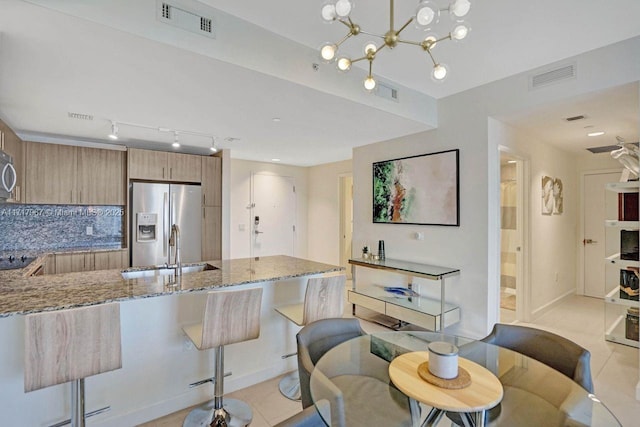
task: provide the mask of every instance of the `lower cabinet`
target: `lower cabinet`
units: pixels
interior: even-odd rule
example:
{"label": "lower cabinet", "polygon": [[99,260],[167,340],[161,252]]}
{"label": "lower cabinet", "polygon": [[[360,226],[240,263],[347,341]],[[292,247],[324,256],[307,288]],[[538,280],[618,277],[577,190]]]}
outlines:
{"label": "lower cabinet", "polygon": [[128,249],[120,249],[122,250],[91,252],[67,253],[50,254],[44,262],[44,274],[61,274],[65,273],[112,269],[123,269],[128,267]]}

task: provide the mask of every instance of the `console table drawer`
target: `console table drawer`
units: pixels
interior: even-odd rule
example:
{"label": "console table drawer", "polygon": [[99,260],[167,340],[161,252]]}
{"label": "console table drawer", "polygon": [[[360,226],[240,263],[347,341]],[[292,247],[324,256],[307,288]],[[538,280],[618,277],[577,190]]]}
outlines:
{"label": "console table drawer", "polygon": [[393,317],[424,328],[433,331],[437,330],[437,317],[435,316],[419,312],[392,304],[386,304],[386,315]]}
{"label": "console table drawer", "polygon": [[385,302],[378,299],[365,296],[352,291],[348,291],[348,299],[350,303],[358,305],[384,314],[385,312]]}

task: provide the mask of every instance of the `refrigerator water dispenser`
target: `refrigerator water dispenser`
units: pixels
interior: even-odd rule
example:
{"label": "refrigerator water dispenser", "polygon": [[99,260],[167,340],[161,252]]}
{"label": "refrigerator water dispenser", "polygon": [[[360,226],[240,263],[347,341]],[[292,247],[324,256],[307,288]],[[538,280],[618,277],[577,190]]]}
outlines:
{"label": "refrigerator water dispenser", "polygon": [[157,219],[158,215],[155,213],[137,213],[137,242],[145,243],[146,242],[155,242],[157,233]]}

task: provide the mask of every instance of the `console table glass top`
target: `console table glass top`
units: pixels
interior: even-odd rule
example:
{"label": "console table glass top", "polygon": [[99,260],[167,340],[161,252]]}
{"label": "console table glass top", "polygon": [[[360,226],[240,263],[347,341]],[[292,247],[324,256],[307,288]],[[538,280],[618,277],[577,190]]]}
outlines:
{"label": "console table glass top", "polygon": [[447,277],[459,274],[460,270],[455,268],[436,266],[406,261],[391,259],[378,260],[358,258],[356,259],[350,259],[349,263],[353,265],[358,265],[371,268],[375,268],[393,271],[400,271],[409,274],[434,280],[438,280]]}

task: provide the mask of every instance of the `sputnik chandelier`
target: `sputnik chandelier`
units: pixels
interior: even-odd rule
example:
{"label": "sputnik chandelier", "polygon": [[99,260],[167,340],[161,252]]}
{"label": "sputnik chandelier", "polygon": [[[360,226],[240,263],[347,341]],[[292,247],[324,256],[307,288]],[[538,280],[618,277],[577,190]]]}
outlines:
{"label": "sputnik chandelier", "polygon": [[[447,65],[436,61],[432,52],[438,43],[445,40],[460,41],[468,35],[470,28],[463,20],[470,10],[470,0],[451,0],[446,8],[439,8],[434,1],[419,1],[414,14],[399,29],[395,29],[394,14],[394,0],[390,0],[389,30],[383,35],[373,34],[365,31],[357,24],[352,21],[350,15],[354,7],[354,2],[350,0],[332,0],[324,3],[321,9],[321,15],[323,20],[328,23],[339,22],[348,28],[348,33],[337,43],[328,42],[323,44],[320,49],[321,58],[327,63],[335,61],[338,69],[343,72],[349,71],[353,63],[365,60],[369,61],[369,72],[363,83],[366,90],[371,91],[375,89],[376,83],[372,73],[372,66],[377,54],[384,48],[392,49],[400,43],[418,46],[427,53],[433,64],[432,77],[434,81],[441,81],[447,76],[448,70]],[[364,46],[364,56],[354,59],[344,55],[337,56],[339,48],[348,38],[364,34],[382,39],[381,43],[369,42]],[[447,13],[453,24],[451,31],[445,36],[439,38],[432,32],[434,27],[439,21],[441,15]],[[426,37],[420,41],[403,40],[400,35],[413,21],[418,28],[427,32]]]}

